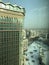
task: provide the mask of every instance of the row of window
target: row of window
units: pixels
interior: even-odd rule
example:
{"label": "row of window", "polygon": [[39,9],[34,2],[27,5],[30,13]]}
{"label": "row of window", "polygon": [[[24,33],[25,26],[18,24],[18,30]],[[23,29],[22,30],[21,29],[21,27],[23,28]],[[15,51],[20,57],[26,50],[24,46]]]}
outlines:
{"label": "row of window", "polygon": [[0,59],[2,55],[3,56],[9,55],[8,56],[10,55],[15,56],[14,54],[17,54],[15,55],[19,54],[19,51],[16,51],[19,49],[17,48],[18,49],[8,50],[10,49],[6,50],[1,50],[0,53]]}
{"label": "row of window", "polygon": [[3,24],[5,23],[0,23],[0,27],[13,27],[20,26],[20,23],[18,26],[18,23],[7,23]]}
{"label": "row of window", "polygon": [[7,24],[9,25],[1,25],[0,23],[0,28],[8,28],[6,29],[11,28],[17,28],[15,29],[20,28],[23,26],[19,25],[14,25],[16,24],[11,25]]}
{"label": "row of window", "polygon": [[19,35],[19,31],[9,31],[11,32],[7,31],[3,32],[1,30],[0,35],[9,36],[13,36],[13,34],[15,38],[15,34],[16,36]]}
{"label": "row of window", "polygon": [[9,47],[14,48],[19,47],[18,42],[17,43],[13,44],[15,43],[11,44],[6,44],[0,45],[0,51],[1,49],[2,48],[7,48],[5,47],[11,48]]}
{"label": "row of window", "polygon": [[5,41],[1,40],[0,41],[0,45],[3,44],[3,45],[7,44],[11,45],[9,44],[15,44],[19,43],[19,39],[14,39],[16,40],[10,39],[12,40],[3,40]]}
{"label": "row of window", "polygon": [[5,30],[12,31],[17,31],[18,29],[18,31],[22,29],[22,27],[16,27],[10,28],[12,27],[9,28],[5,27],[7,28],[2,27],[1,29],[0,27],[0,30],[5,31],[3,30],[7,31]]}
{"label": "row of window", "polygon": [[16,18],[11,18],[7,16],[8,17],[3,16],[0,16],[0,21],[6,21],[4,22],[10,21],[8,22],[12,21],[10,22],[15,21],[15,22],[19,20]]}
{"label": "row of window", "polygon": [[5,30],[12,31],[10,30],[14,31],[15,30],[16,31],[21,29],[19,28],[15,29],[17,28],[0,28],[0,30],[5,31],[3,30],[7,31]]}
{"label": "row of window", "polygon": [[6,26],[6,23],[8,27],[8,23],[10,25],[14,24],[14,23],[18,25],[19,24],[20,26],[20,23],[22,27],[23,23],[22,25],[23,19],[12,18],[10,17],[0,16],[0,24],[5,24]]}
{"label": "row of window", "polygon": [[5,40],[1,39],[0,40],[0,44],[3,43],[3,44],[6,43],[11,43],[15,42],[15,43],[19,41],[19,39],[6,39],[8,40],[4,39]]}
{"label": "row of window", "polygon": [[18,41],[19,43],[19,39],[15,39],[14,41],[14,39],[8,40],[2,40],[1,38],[0,43],[1,44],[7,44],[5,43],[9,44],[7,43],[11,44],[15,43],[15,45]]}

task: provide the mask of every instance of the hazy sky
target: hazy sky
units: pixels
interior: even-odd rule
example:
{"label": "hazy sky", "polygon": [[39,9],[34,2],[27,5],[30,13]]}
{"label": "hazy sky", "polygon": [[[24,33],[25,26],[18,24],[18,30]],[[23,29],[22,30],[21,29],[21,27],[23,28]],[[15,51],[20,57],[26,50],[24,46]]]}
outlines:
{"label": "hazy sky", "polygon": [[49,22],[49,0],[2,0],[5,2],[11,2],[11,4],[15,4],[20,5],[24,7],[26,11],[24,23],[24,27],[27,28],[48,28]]}

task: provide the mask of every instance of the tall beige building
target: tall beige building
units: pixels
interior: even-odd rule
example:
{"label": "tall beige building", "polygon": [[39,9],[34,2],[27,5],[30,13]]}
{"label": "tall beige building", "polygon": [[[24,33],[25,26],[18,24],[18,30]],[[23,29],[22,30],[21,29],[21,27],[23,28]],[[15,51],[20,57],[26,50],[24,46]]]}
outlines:
{"label": "tall beige building", "polygon": [[21,43],[22,39],[21,35],[22,35],[23,24],[25,13],[25,9],[23,7],[15,5],[9,4],[11,3],[6,3],[6,4],[2,2],[0,2],[0,65],[20,65],[21,61],[20,57],[21,53]]}

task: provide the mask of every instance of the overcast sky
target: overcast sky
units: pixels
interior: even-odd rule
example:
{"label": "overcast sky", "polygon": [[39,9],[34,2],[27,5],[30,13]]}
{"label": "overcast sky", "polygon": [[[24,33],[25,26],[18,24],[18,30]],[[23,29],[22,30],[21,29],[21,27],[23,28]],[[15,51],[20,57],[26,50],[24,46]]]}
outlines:
{"label": "overcast sky", "polygon": [[15,4],[20,5],[25,8],[26,11],[24,23],[24,28],[48,28],[49,24],[49,0],[3,0],[3,2],[10,2],[11,4]]}

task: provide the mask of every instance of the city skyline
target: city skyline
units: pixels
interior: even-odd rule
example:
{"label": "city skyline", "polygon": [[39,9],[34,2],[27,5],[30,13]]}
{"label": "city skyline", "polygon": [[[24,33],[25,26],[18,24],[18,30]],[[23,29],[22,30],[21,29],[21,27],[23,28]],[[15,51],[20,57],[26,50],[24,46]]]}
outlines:
{"label": "city skyline", "polygon": [[1,0],[4,2],[10,2],[12,4],[16,4],[25,8],[26,11],[24,24],[24,28],[28,28],[26,29],[31,28],[49,28],[48,25],[49,27],[48,23],[49,25],[49,20],[48,22],[49,18],[49,7],[48,9],[49,5],[48,4],[49,0],[28,0],[30,1],[26,0],[14,0],[16,1],[12,0],[8,1],[10,0]]}

